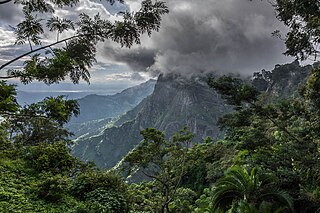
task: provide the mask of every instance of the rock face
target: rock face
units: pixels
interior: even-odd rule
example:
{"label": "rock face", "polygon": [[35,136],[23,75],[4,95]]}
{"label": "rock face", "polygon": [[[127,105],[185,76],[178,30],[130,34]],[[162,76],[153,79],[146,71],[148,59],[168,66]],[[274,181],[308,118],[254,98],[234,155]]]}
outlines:
{"label": "rock face", "polygon": [[304,66],[300,66],[299,61],[295,61],[288,64],[280,65],[276,65],[274,69],[271,71],[262,70],[262,72],[258,72],[254,73],[254,78],[252,83],[258,90],[263,92],[267,92],[274,95],[278,97],[286,97],[294,95],[298,92],[300,86],[304,84],[307,78],[313,67],[318,66],[317,64]]}
{"label": "rock face", "polygon": [[198,78],[188,79],[173,75],[169,76],[160,76],[157,82],[153,93],[132,110],[123,115],[115,124],[116,126],[105,129],[102,134],[87,138],[79,139],[73,149],[73,154],[85,161],[92,160],[101,168],[111,168],[141,141],[140,131],[146,128],[153,127],[163,131],[170,136],[185,126],[187,126],[195,135],[195,141],[199,141],[206,136],[217,138],[221,136],[217,123],[218,118],[230,110],[225,104],[218,94],[212,89],[208,87],[206,82]]}
{"label": "rock face", "polygon": [[[217,120],[223,115],[231,111],[231,107],[227,106],[217,93],[212,89],[208,87],[206,81],[200,78],[185,79],[179,76],[170,75],[159,77],[152,94],[130,111],[123,115],[108,128],[105,128],[99,135],[90,134],[78,139],[77,144],[73,148],[73,154],[81,159],[85,161],[94,161],[100,168],[111,168],[141,141],[140,131],[146,128],[153,127],[165,132],[167,136],[171,136],[182,128],[186,126],[195,134],[195,141],[200,142],[202,138],[209,136],[216,138],[223,136],[217,126]],[[254,73],[252,83],[260,92],[266,92],[272,96],[277,97],[286,97],[294,95],[298,90],[300,84],[305,81],[312,68],[319,65],[300,66],[298,62],[294,62],[290,64],[280,65],[276,65],[274,70]],[[136,95],[134,92],[129,95]],[[107,110],[104,115],[108,115]],[[92,123],[90,126],[95,127]]]}

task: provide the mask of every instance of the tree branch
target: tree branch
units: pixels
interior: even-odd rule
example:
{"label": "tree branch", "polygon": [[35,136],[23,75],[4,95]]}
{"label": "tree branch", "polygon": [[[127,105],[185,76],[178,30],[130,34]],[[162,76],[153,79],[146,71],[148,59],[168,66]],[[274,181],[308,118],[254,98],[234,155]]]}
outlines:
{"label": "tree branch", "polygon": [[169,186],[163,181],[157,177],[153,175],[147,174],[147,173],[143,171],[143,168],[141,171],[144,175],[148,177],[156,180],[163,184],[166,188],[167,187]]}
{"label": "tree branch", "polygon": [[173,198],[175,195],[179,185],[180,185],[182,178],[183,174],[184,176],[184,172],[185,166],[184,168],[185,164],[186,157],[185,154],[187,153],[183,153],[183,160],[181,164],[180,165],[182,168],[179,178],[179,179],[174,189],[174,191],[172,195],[170,200],[169,201],[170,203],[173,199]]}
{"label": "tree branch", "polygon": [[9,3],[9,2],[13,0],[3,0],[5,1],[0,1],[0,5],[3,4]]}
{"label": "tree branch", "polygon": [[[283,131],[290,137],[299,143],[301,143],[300,139],[299,139],[294,135],[284,126],[280,124],[269,115],[268,113],[269,112],[265,113],[265,117],[271,121],[272,123]],[[251,103],[249,101],[249,104],[251,104],[256,110],[260,108],[260,107],[255,104],[256,103]]]}
{"label": "tree branch", "polygon": [[32,115],[22,114],[18,114],[7,112],[1,112],[0,110],[0,115],[8,116],[19,117],[34,118],[44,118],[49,120],[50,119],[46,116],[40,115]]}
{"label": "tree branch", "polygon": [[85,36],[87,36],[90,34],[87,34],[83,35],[77,35],[61,40],[45,46],[43,46],[23,54],[15,58],[4,64],[0,66],[0,70],[1,70],[12,63],[32,53],[45,49],[63,42],[65,42],[72,39]]}
{"label": "tree branch", "polygon": [[0,76],[0,79],[7,79],[18,78],[16,76]]}

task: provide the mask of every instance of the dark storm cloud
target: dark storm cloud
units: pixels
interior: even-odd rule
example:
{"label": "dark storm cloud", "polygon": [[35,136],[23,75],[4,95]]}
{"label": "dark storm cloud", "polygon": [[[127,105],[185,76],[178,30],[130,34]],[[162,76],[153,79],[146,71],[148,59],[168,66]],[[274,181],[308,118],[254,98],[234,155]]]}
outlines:
{"label": "dark storm cloud", "polygon": [[107,56],[126,63],[134,70],[138,70],[145,69],[152,72],[177,72],[190,74],[196,72],[207,72],[211,71],[222,72],[234,72],[249,73],[266,68],[272,67],[275,64],[292,60],[283,56],[284,48],[283,42],[278,39],[271,36],[271,33],[276,30],[285,30],[275,17],[274,8],[266,1],[230,0],[203,0],[199,1],[191,0],[168,0],[167,3],[171,13],[165,16],[159,33],[154,33],[151,39],[142,39],[142,46],[136,47],[129,50],[121,49],[116,45],[109,45],[105,52]]}
{"label": "dark storm cloud", "polygon": [[[130,72],[130,68],[122,63],[115,64],[109,63],[111,61],[102,60],[98,60],[103,58],[97,54],[98,63],[93,66],[91,70],[91,85],[84,84],[74,85],[67,79],[66,82],[55,85],[48,86],[41,83],[33,82],[32,84],[24,85],[15,80],[10,82],[19,84],[19,90],[34,91],[83,91],[92,93],[107,94],[118,92],[126,88],[137,84],[146,79],[139,74]],[[16,39],[13,30],[10,26],[15,26],[24,19],[23,15],[21,11],[21,7],[13,4],[12,2],[4,5],[0,5],[0,65],[30,50],[28,45],[14,45]],[[43,18],[42,24],[45,26],[45,21],[53,15],[70,19],[75,22],[79,20],[78,14],[83,12],[91,16],[95,16],[98,12],[102,18],[113,21],[118,19],[117,12],[125,10],[129,7],[118,3],[112,6],[107,1],[93,0],[81,0],[77,6],[71,8],[67,7],[61,8],[56,8],[56,14],[37,14],[38,18]],[[56,38],[56,33],[49,32],[45,27],[45,34],[42,36],[44,44],[52,43]],[[22,62],[29,58],[25,57],[6,68],[21,68]],[[74,31],[63,32],[60,38],[65,38],[73,35]],[[137,68],[141,63],[144,66],[152,65],[153,63],[146,64],[146,59],[142,62],[137,62]],[[6,76],[6,69],[0,71],[0,76]],[[128,56],[128,60],[135,61],[135,55]]]}
{"label": "dark storm cloud", "polygon": [[0,20],[1,24],[15,25],[18,22],[22,20],[23,14],[22,14],[20,6],[14,4],[13,1],[0,5]]}
{"label": "dark storm cloud", "polygon": [[155,56],[157,52],[158,51],[150,47],[143,47],[143,46],[130,49],[124,49],[115,47],[118,45],[112,46],[111,44],[107,44],[103,51],[107,58],[111,60],[120,61],[126,62],[131,68],[132,70],[137,71],[145,71],[146,68],[152,66],[155,62],[154,56]]}

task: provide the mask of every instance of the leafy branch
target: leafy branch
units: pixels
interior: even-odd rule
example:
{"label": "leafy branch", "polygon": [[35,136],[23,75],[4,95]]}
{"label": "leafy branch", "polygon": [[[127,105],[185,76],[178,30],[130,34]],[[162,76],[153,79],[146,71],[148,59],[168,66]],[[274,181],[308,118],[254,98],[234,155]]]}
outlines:
{"label": "leafy branch", "polygon": [[[267,109],[257,103],[258,97],[261,94],[254,87],[243,83],[241,79],[234,78],[230,76],[224,76],[217,79],[209,78],[208,82],[209,86],[217,90],[227,102],[229,104],[234,105],[238,110],[246,106],[253,108],[258,115],[265,117],[270,121],[277,127],[287,134],[290,137],[294,140],[300,143],[302,141],[289,131],[285,126],[278,122],[273,118],[276,114],[271,114]],[[274,113],[276,112],[271,112]]]}
{"label": "leafy branch", "polygon": [[[141,9],[135,13],[123,12],[123,21],[117,21],[113,23],[103,19],[98,14],[91,18],[87,14],[81,13],[79,16],[80,21],[76,23],[77,29],[71,20],[55,17],[50,18],[47,22],[48,31],[57,31],[57,41],[47,45],[35,48],[31,44],[41,45],[41,41],[40,37],[44,32],[41,23],[42,19],[38,19],[31,14],[34,12],[52,12],[45,2],[41,0],[34,2],[16,0],[15,3],[24,5],[25,20],[16,26],[15,31],[17,38],[16,44],[22,44],[28,41],[31,50],[5,63],[0,66],[0,70],[2,70],[10,65],[26,56],[31,56],[31,60],[25,61],[22,69],[16,70],[7,70],[8,76],[1,76],[0,79],[20,78],[21,82],[26,84],[35,80],[42,81],[47,84],[57,83],[64,80],[66,76],[69,76],[73,83],[79,83],[80,78],[89,83],[90,76],[89,71],[95,61],[96,45],[106,39],[110,39],[118,43],[123,47],[130,47],[135,44],[140,44],[140,36],[146,32],[150,37],[152,31],[158,31],[160,27],[161,16],[169,12],[167,7],[164,2],[156,2],[154,3],[150,0],[144,0],[141,5]],[[66,0],[62,1],[50,0],[60,7],[66,5],[71,6],[77,3],[77,0]],[[60,40],[59,37],[62,32],[69,29],[76,30],[76,35]],[[67,43],[65,47],[52,49],[50,48],[63,42]],[[51,53],[51,57],[44,55],[41,51],[48,48],[52,51],[44,51],[47,53]],[[114,0],[109,0],[110,3],[114,3]]]}

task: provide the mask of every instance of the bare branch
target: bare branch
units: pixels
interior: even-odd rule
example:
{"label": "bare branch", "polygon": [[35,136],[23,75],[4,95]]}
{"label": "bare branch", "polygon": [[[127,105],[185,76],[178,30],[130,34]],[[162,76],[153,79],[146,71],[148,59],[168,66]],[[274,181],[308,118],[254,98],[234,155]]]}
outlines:
{"label": "bare branch", "polygon": [[3,0],[5,1],[0,1],[0,5],[3,4],[5,4],[11,2],[13,0]]}
{"label": "bare branch", "polygon": [[0,76],[0,79],[10,79],[17,78],[19,77],[13,76]]}
{"label": "bare branch", "polygon": [[50,120],[49,119],[47,116],[37,115],[20,114],[19,114],[7,112],[1,112],[0,110],[0,115],[9,116],[15,117],[19,117],[34,118],[42,118]]}
{"label": "bare branch", "polygon": [[156,180],[163,184],[166,188],[168,188],[168,184],[163,181],[157,177],[153,175],[147,174],[147,173],[143,171],[143,168],[141,171],[144,175],[148,177]]}

